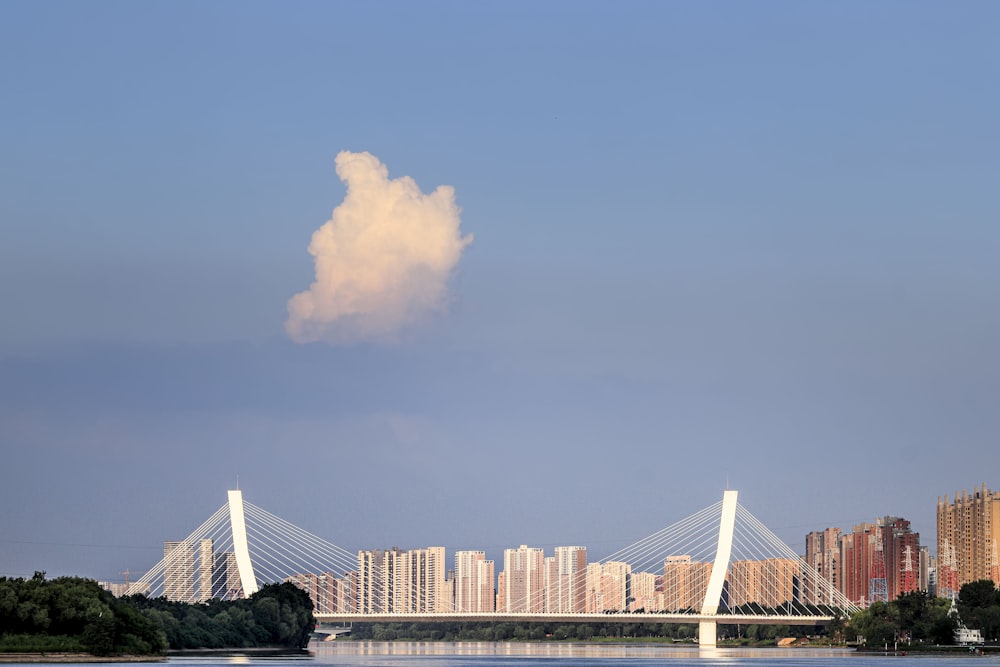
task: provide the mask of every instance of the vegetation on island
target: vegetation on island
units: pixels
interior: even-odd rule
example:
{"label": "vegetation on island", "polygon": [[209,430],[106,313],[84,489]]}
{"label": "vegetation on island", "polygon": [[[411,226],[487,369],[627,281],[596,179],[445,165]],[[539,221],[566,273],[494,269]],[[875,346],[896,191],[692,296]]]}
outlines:
{"label": "vegetation on island", "polygon": [[[773,645],[781,638],[808,638],[810,643],[848,644],[882,648],[886,645],[915,648],[952,645],[959,620],[951,612],[951,600],[931,597],[925,591],[904,594],[890,603],[878,602],[849,618],[836,618],[832,624],[821,626],[800,626],[757,624],[718,624],[719,642],[730,645]],[[492,622],[408,623],[353,623],[351,639],[359,640],[458,641],[623,641],[697,641],[698,624],[646,623],[616,621],[611,613],[607,621],[571,624],[565,623]],[[962,622],[968,627],[980,630],[986,642],[996,644],[1000,638],[1000,593],[990,579],[965,584],[960,591],[957,609]]]}
{"label": "vegetation on island", "polygon": [[74,577],[64,577],[47,580],[41,571],[29,579],[0,578],[0,652],[79,652],[100,656],[123,655],[157,655],[169,650],[265,647],[304,648],[315,625],[310,597],[292,584],[267,585],[248,599],[190,604],[140,596],[115,598],[92,580]]}
{"label": "vegetation on island", "polygon": [[138,609],[162,630],[171,650],[270,647],[305,648],[316,625],[312,602],[307,593],[289,583],[266,585],[246,599],[227,601],[213,599],[199,605],[135,595],[123,599]]}
{"label": "vegetation on island", "polygon": [[985,641],[994,644],[1000,642],[1000,591],[991,579],[983,579],[962,586],[957,607],[963,623],[970,628],[979,629]]}
{"label": "vegetation on island", "polygon": [[[353,623],[350,639],[385,641],[399,640],[414,641],[649,641],[697,642],[699,627],[697,622],[684,624],[653,622],[616,621],[614,614],[608,614],[606,621],[573,623],[553,622],[432,622]],[[728,625],[719,624],[719,636],[732,642],[759,645],[774,644],[779,639],[786,637],[804,638],[824,633],[823,626],[798,626],[755,624]]]}
{"label": "vegetation on island", "polygon": [[[898,646],[952,645],[959,620],[950,612],[951,602],[947,599],[930,597],[926,592],[918,591],[901,595],[894,601],[887,603],[878,602],[852,616],[845,628],[847,641],[858,642],[870,647]],[[970,628],[979,629],[986,643],[996,643],[1000,637],[1000,594],[991,580],[986,579],[965,584],[961,587],[956,607],[962,623]]]}
{"label": "vegetation on island", "polygon": [[[698,623],[680,624],[652,622],[644,623],[609,620],[602,622],[567,623],[509,622],[463,622],[435,623],[423,622],[401,623],[353,623],[350,640],[403,641],[591,641],[596,642],[641,641],[697,642]],[[786,637],[814,637],[824,630],[817,626],[745,625],[719,625],[719,633],[725,643],[753,645],[773,645],[780,639]]]}
{"label": "vegetation on island", "polygon": [[[0,652],[80,652],[100,656],[123,655],[157,655],[169,650],[272,647],[305,648],[315,625],[310,596],[290,583],[267,585],[247,599],[190,604],[142,596],[115,598],[91,580],[68,576],[47,580],[41,571],[29,579],[0,578]],[[895,646],[919,647],[952,644],[958,618],[950,611],[951,601],[915,591],[888,603],[876,603],[847,619],[836,619],[830,626],[808,626],[719,624],[719,638],[727,644],[773,645],[779,638],[794,637],[863,644],[870,647]],[[354,623],[352,639],[431,641],[530,641],[547,640],[610,641],[695,641],[698,624],[619,622],[611,613],[606,620],[589,623],[439,622],[429,623]],[[1000,594],[991,580],[968,583],[961,588],[957,609],[964,625],[980,630],[987,643],[996,643],[1000,635]]]}
{"label": "vegetation on island", "polygon": [[166,639],[159,627],[132,605],[114,597],[92,580],[74,577],[64,577],[48,580],[41,571],[29,579],[0,578],[0,652],[79,652],[102,656],[118,654],[155,655],[163,652],[167,647]]}

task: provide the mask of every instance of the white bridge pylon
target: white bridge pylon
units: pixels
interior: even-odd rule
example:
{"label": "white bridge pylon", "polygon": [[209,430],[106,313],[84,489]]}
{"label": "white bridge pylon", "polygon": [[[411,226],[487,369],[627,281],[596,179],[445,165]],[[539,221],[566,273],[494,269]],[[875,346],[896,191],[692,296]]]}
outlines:
{"label": "white bridge pylon", "polygon": [[[840,615],[847,616],[860,610],[828,580],[821,575],[738,502],[738,491],[726,490],[721,501],[615,553],[602,562],[621,561],[629,563],[633,572],[657,572],[662,566],[664,604],[671,622],[685,622],[676,616],[685,616],[699,625],[699,645],[707,647],[716,646],[719,624],[823,624]],[[648,611],[636,620],[660,621],[659,614],[650,615]]]}
{"label": "white bridge pylon", "polygon": [[184,539],[164,544],[164,558],[128,587],[127,594],[140,594],[186,602],[202,602],[213,598],[230,599],[249,597],[265,584],[281,582],[304,573],[346,573],[357,568],[357,559],[355,555],[284,520],[244,500],[240,490],[229,490],[226,504]]}
{"label": "white bridge pylon", "polygon": [[[310,592],[318,621],[326,623],[367,622],[523,621],[573,623],[619,621],[623,622],[697,624],[700,646],[716,646],[719,625],[753,624],[820,625],[860,610],[739,503],[736,490],[726,490],[722,500],[600,560],[587,562],[556,575],[560,583],[549,586],[540,580],[519,603],[496,611],[461,608],[445,577],[447,568],[443,546],[410,552],[399,550],[349,552],[245,501],[239,491],[229,491],[228,502],[185,539],[164,544],[164,559],[129,587],[129,592],[189,602],[248,597],[264,584],[291,581]],[[491,598],[497,581],[493,579],[482,597]]]}
{"label": "white bridge pylon", "polygon": [[249,552],[248,542],[242,493],[238,490],[228,490],[228,502],[230,522],[232,531],[233,549],[241,584],[243,595],[246,597],[258,591],[258,585],[253,571],[253,567]]}
{"label": "white bridge pylon", "polygon": [[[737,490],[726,490],[722,505],[717,548],[701,613],[703,617],[716,614],[721,603],[723,590],[729,568],[734,534],[737,505]],[[704,646],[715,646],[717,642],[717,622],[713,620],[700,620],[699,625],[699,645]]]}

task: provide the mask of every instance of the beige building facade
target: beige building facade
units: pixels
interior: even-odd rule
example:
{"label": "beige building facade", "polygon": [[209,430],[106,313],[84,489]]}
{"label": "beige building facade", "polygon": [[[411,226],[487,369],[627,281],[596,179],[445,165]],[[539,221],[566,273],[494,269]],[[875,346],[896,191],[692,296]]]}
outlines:
{"label": "beige building facade", "polygon": [[358,611],[362,613],[404,613],[419,612],[430,613],[450,611],[451,601],[446,580],[445,547],[429,547],[425,549],[403,550],[395,547],[388,550],[358,551]]}
{"label": "beige building facade", "polygon": [[586,607],[586,584],[587,552],[586,547],[576,546],[562,546],[555,549],[555,555],[545,559],[545,587],[546,595],[545,612],[555,612],[582,613]]}
{"label": "beige building facade", "polygon": [[487,560],[483,551],[457,551],[455,557],[455,572],[454,577],[455,611],[464,612],[491,612],[495,610],[496,598],[494,590],[495,567],[493,560]]}
{"label": "beige building facade", "polygon": [[195,548],[193,543],[184,541],[166,541],[164,545],[164,589],[163,594],[169,601],[184,602],[193,602],[195,598]]}
{"label": "beige building facade", "polygon": [[506,549],[504,553],[504,573],[503,611],[515,612],[540,613],[544,611],[545,602],[544,573],[544,549],[522,545],[516,549]]}
{"label": "beige building facade", "polygon": [[588,565],[586,571],[586,611],[590,613],[602,613],[608,611],[624,611],[628,609],[628,604],[631,574],[631,565],[624,562],[611,561],[604,563],[593,563]]}
{"label": "beige building facade", "polygon": [[971,494],[964,490],[951,501],[946,497],[938,497],[937,513],[938,596],[955,597],[963,584],[989,578],[997,585],[1000,581],[1000,492],[992,492],[984,485],[973,490]]}
{"label": "beige building facade", "polygon": [[697,561],[693,561],[690,555],[672,555],[665,558],[662,585],[664,611],[673,612],[688,610],[701,610],[707,591],[708,582],[712,568],[712,563]]}
{"label": "beige building facade", "polygon": [[817,574],[833,586],[826,588],[812,585],[814,578],[807,578],[805,584],[806,588],[802,593],[804,602],[811,604],[835,604],[834,595],[839,589],[841,577],[840,566],[840,540],[842,532],[840,528],[832,527],[821,531],[814,531],[806,534],[806,552],[805,559],[808,566]]}
{"label": "beige building facade", "polygon": [[775,609],[792,602],[798,601],[798,585],[801,578],[799,560],[773,558],[772,559],[735,561],[730,565],[729,580],[729,602],[732,609],[747,605]]}

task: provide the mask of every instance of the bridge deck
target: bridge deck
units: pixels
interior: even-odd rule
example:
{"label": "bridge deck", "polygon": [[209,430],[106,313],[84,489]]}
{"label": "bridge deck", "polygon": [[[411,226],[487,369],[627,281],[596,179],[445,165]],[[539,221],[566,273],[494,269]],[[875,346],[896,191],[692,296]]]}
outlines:
{"label": "bridge deck", "polygon": [[803,615],[753,615],[661,613],[617,613],[613,614],[593,613],[552,613],[482,612],[478,613],[445,612],[441,613],[334,613],[316,613],[315,618],[322,623],[370,623],[415,622],[429,623],[438,622],[532,622],[571,623],[603,622],[692,624],[704,621],[713,621],[719,624],[816,625],[829,624],[834,618],[828,615],[807,616]]}

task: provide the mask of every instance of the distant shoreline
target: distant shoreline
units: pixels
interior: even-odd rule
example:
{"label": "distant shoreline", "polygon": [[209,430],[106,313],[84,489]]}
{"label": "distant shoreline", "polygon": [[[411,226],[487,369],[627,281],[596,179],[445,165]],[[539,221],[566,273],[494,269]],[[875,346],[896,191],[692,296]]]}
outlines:
{"label": "distant shoreline", "polygon": [[172,656],[217,655],[297,655],[308,654],[307,650],[282,647],[248,647],[244,648],[194,649],[171,650],[164,654],[150,655],[97,656],[82,652],[0,652],[0,664],[24,663],[39,664],[84,663],[132,663],[165,662]]}
{"label": "distant shoreline", "polygon": [[87,653],[63,652],[12,652],[10,653],[0,653],[0,664],[21,663],[43,664],[74,663],[131,663],[164,662],[168,659],[166,655],[133,655],[111,656],[97,656]]}

